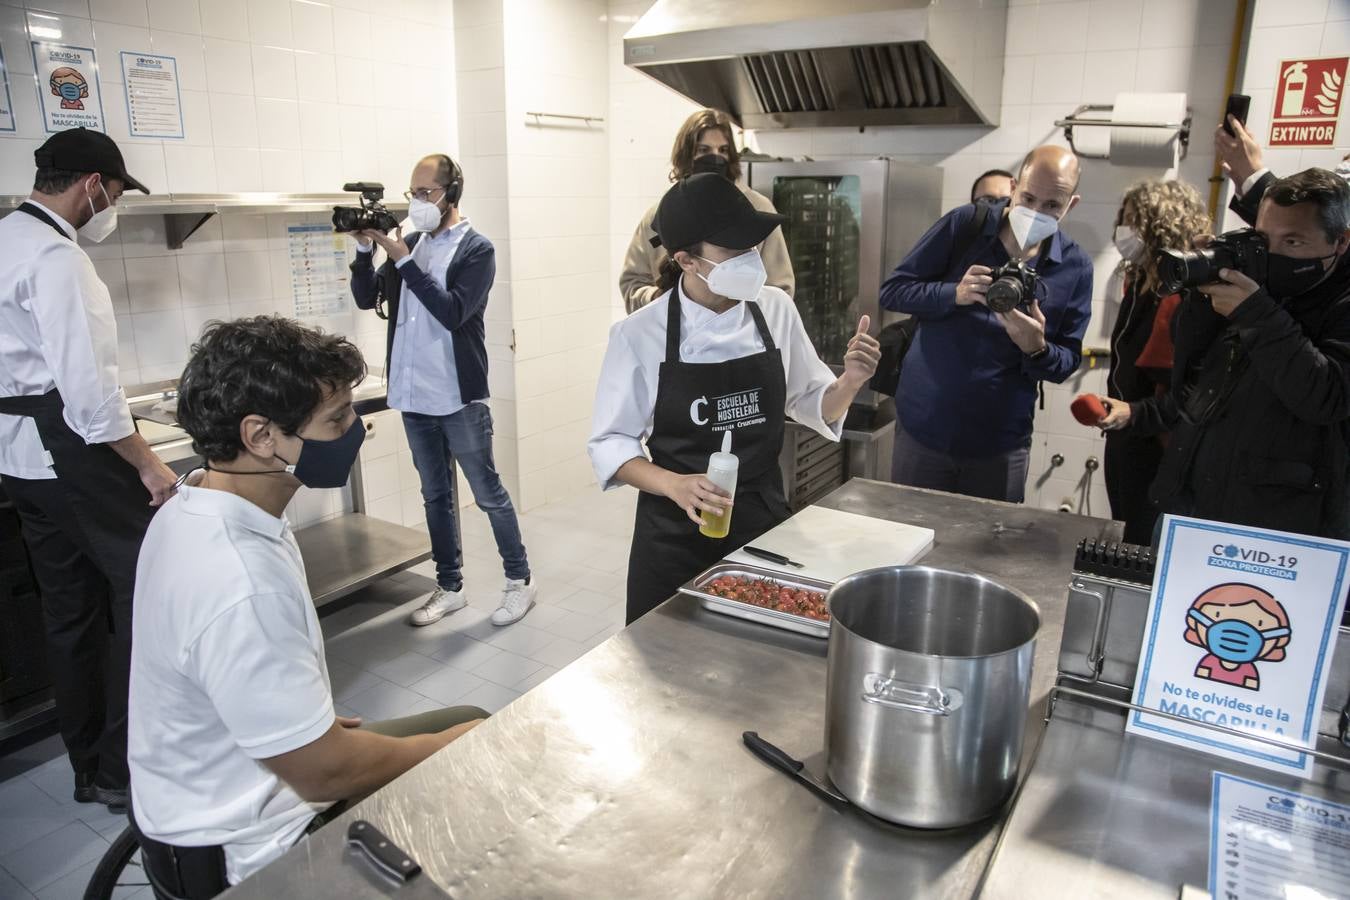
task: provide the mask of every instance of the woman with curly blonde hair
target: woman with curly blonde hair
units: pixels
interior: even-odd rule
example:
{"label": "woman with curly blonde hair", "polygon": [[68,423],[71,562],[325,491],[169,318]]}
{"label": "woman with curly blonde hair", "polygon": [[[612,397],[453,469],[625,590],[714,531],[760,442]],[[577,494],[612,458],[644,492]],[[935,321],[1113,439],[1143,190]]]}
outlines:
{"label": "woman with curly blonde hair", "polygon": [[[1167,391],[1170,384],[1172,361],[1171,323],[1179,304],[1188,300],[1181,294],[1159,297],[1160,281],[1155,260],[1162,250],[1189,249],[1194,238],[1209,231],[1210,221],[1200,194],[1191,185],[1176,181],[1147,180],[1131,186],[1124,194],[1112,239],[1121,254],[1124,291],[1111,339],[1111,360],[1108,378],[1108,400],[1132,402]],[[1149,545],[1158,511],[1148,499],[1148,490],[1158,470],[1166,438],[1114,431],[1106,433],[1105,478],[1113,517],[1125,522],[1125,540]]]}

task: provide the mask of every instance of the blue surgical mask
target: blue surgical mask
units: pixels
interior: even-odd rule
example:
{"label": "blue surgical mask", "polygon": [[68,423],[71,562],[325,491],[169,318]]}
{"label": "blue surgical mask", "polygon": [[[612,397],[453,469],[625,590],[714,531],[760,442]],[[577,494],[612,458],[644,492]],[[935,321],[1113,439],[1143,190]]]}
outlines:
{"label": "blue surgical mask", "polygon": [[1188,612],[1189,617],[1208,628],[1206,636],[1206,646],[1210,652],[1221,660],[1232,663],[1250,663],[1258,658],[1265,641],[1289,635],[1291,630],[1287,627],[1278,627],[1262,631],[1247,622],[1239,620],[1226,620],[1217,622],[1198,610],[1193,609]]}
{"label": "blue surgical mask", "polygon": [[59,89],[61,95],[65,100],[72,101],[79,99],[81,95],[81,89],[78,84],[66,82],[62,84]]}

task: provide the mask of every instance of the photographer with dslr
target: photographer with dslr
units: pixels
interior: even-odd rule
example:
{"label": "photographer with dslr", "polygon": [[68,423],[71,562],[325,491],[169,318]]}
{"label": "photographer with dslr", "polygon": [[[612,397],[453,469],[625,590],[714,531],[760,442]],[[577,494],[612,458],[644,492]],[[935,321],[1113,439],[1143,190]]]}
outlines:
{"label": "photographer with dslr", "polygon": [[[416,231],[405,240],[400,227],[390,236],[377,229],[357,231],[358,252],[352,266],[351,288],[358,307],[377,310],[388,322],[387,359],[388,406],[400,411],[420,481],[437,576],[437,588],[410,618],[411,625],[428,625],[467,605],[450,465],[452,458],[462,468],[478,506],[488,515],[505,569],[506,583],[491,619],[494,625],[509,625],[525,616],[536,596],[514,506],[494,466],[492,442],[493,428],[488,400],[488,359],[485,344],[484,313],[495,276],[495,248],[458,212],[465,179],[458,165],[445,154],[424,157],[412,172],[408,215]],[[374,243],[389,257],[377,272],[372,263]]]}
{"label": "photographer with dslr", "polygon": [[1173,432],[1150,495],[1161,511],[1233,523],[1331,537],[1347,536],[1347,423],[1350,419],[1350,261],[1350,185],[1329,170],[1312,169],[1269,183],[1259,206],[1255,231],[1235,232],[1209,242],[1203,251],[1160,258],[1160,274],[1181,286],[1198,284],[1211,301],[1183,303],[1177,314],[1173,387],[1164,395],[1131,403],[1114,403],[1101,427],[1143,435]]}
{"label": "photographer with dslr", "polygon": [[1064,382],[1080,365],[1082,339],[1091,313],[1092,262],[1059,228],[1060,221],[1078,203],[1079,160],[1068,149],[1045,145],[1030,152],[1021,165],[1010,201],[972,203],[949,212],[926,233],[882,286],[880,298],[884,308],[912,315],[921,324],[902,364],[891,480],[897,483],[1013,502],[1023,501],[1038,381]]}

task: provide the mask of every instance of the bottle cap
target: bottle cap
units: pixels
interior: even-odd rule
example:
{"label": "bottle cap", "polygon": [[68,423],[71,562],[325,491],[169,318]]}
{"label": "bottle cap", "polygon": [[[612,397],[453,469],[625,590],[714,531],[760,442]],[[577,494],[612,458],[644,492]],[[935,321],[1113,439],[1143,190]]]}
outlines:
{"label": "bottle cap", "polygon": [[728,430],[724,433],[720,452],[725,453],[730,453],[732,445],[732,432]]}

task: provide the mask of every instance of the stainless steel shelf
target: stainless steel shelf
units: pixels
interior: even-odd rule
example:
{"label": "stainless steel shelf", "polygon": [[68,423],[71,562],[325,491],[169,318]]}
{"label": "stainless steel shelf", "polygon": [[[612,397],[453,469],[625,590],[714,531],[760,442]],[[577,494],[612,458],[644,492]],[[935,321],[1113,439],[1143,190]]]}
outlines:
{"label": "stainless steel shelf", "polygon": [[298,530],[294,533],[305,563],[308,583],[315,607],[320,607],[381,579],[409,568],[432,557],[430,539],[426,533],[373,518],[362,513],[348,513]]}

